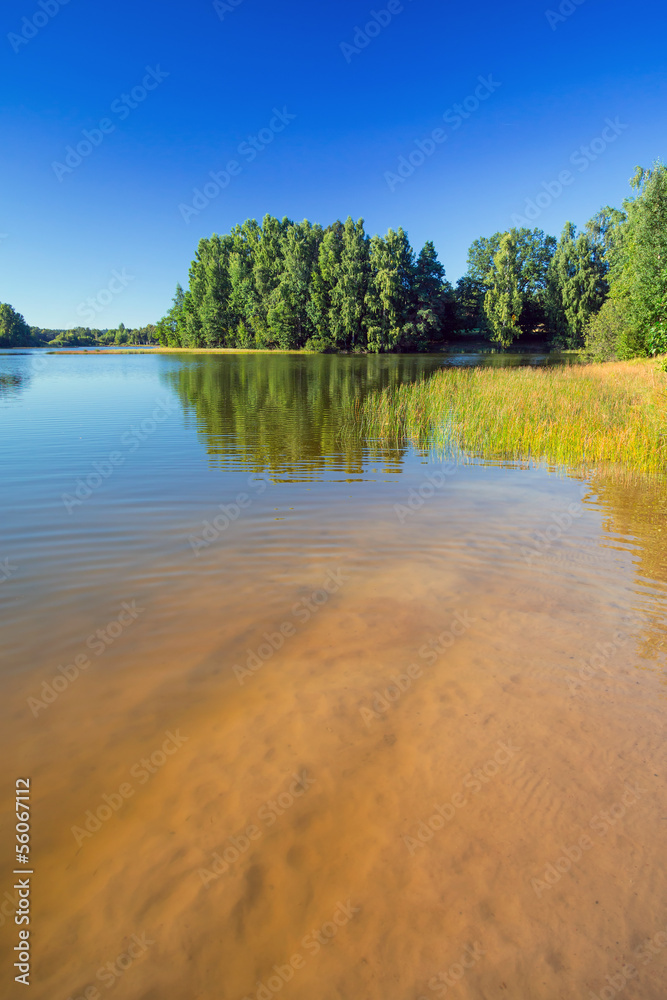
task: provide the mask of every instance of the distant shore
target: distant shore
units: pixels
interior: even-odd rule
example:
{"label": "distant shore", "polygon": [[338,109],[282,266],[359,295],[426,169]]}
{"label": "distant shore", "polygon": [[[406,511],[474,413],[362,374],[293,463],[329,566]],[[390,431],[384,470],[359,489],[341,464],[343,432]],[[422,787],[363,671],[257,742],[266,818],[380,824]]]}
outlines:
{"label": "distant shore", "polygon": [[[203,355],[216,354],[226,355],[249,354],[291,355],[310,355],[315,356],[322,353],[303,349],[288,350],[275,348],[219,348],[176,347],[132,345],[115,347],[103,346],[97,347],[92,345],[87,347],[75,347],[52,350],[48,353],[65,354],[108,354],[112,355],[128,353],[158,354],[199,354]],[[547,343],[530,340],[523,344],[519,340],[509,348],[503,348],[497,344],[477,338],[467,341],[449,341],[432,345],[426,353],[434,354],[455,352],[464,353],[486,353],[495,352],[504,354],[543,353],[578,354],[580,350],[568,350],[556,348]],[[370,352],[333,351],[325,353],[354,357],[371,356]],[[397,352],[414,354],[418,352]]]}

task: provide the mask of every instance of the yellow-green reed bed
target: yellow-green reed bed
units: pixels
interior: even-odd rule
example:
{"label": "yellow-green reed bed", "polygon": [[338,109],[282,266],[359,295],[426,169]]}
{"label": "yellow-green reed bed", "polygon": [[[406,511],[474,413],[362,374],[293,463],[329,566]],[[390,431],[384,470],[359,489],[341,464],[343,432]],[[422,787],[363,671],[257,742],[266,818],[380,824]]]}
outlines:
{"label": "yellow-green reed bed", "polygon": [[466,455],[490,459],[545,461],[554,465],[581,466],[611,463],[639,472],[655,473],[667,471],[667,377],[663,362],[642,361],[535,368],[498,368],[444,369],[427,380],[389,389],[366,398],[349,421],[348,432],[388,444],[407,441],[419,447],[461,451]]}

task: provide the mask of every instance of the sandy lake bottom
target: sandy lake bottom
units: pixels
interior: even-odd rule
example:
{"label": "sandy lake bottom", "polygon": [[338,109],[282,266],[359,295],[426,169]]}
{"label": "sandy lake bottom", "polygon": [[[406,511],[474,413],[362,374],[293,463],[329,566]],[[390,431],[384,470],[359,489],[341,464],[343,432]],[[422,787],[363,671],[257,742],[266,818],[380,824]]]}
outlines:
{"label": "sandy lake bottom", "polygon": [[[664,999],[667,976],[667,751],[665,737],[667,646],[667,506],[664,484],[609,474],[477,463],[455,466],[416,452],[345,451],[335,444],[336,415],[347,394],[416,373],[355,359],[277,360],[140,357],[54,358],[40,371],[27,355],[6,360],[18,380],[0,402],[11,502],[3,540],[2,787],[9,803],[17,777],[31,778],[33,999],[142,1000],[410,1000],[446,996],[469,1000]],[[11,985],[13,815],[3,809],[2,980]],[[101,482],[77,503],[76,484],[96,474]],[[313,386],[327,383],[329,395],[322,404]],[[123,459],[104,475],[112,451]]]}

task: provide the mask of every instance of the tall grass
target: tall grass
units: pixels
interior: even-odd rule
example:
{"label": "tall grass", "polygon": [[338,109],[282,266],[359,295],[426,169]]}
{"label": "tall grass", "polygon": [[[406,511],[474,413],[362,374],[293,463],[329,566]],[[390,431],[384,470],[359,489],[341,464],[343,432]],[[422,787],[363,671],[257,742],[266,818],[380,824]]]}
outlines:
{"label": "tall grass", "polygon": [[544,461],[554,465],[587,466],[611,463],[637,472],[658,473],[667,471],[667,377],[659,363],[642,361],[541,368],[498,368],[444,369],[427,380],[391,388],[367,397],[350,416],[345,432],[387,444],[409,443],[481,458]]}

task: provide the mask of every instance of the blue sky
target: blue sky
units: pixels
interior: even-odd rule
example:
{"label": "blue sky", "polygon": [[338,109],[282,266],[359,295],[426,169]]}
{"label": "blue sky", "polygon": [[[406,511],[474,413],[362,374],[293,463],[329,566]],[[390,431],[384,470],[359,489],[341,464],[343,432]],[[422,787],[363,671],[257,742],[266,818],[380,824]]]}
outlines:
{"label": "blue sky", "polygon": [[[47,327],[141,325],[155,321],[167,310],[177,281],[184,283],[199,239],[265,213],[327,223],[337,218],[364,217],[369,233],[403,225],[416,248],[433,238],[452,282],[464,273],[467,248],[473,239],[510,227],[533,201],[532,224],[558,235],[567,219],[581,225],[602,205],[622,203],[634,166],[665,156],[667,109],[664,44],[667,13],[655,0],[634,8],[614,0],[448,4],[431,0],[344,0],[321,4],[268,0],[168,0],[158,5],[139,0],[97,4],[74,0],[5,0],[0,18],[1,129],[0,300],[12,303],[32,325]],[[233,176],[220,176],[231,160]]]}

